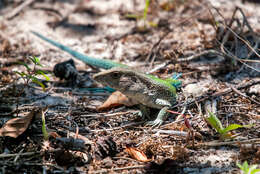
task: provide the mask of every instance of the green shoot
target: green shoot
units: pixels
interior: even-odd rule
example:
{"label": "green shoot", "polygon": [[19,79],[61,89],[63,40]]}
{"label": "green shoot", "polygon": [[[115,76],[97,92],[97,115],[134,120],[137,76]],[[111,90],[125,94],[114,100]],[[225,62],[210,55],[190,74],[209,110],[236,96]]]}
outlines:
{"label": "green shoot", "polygon": [[33,56],[28,58],[33,62],[34,66],[33,69],[28,66],[29,65],[23,62],[19,62],[17,63],[23,65],[26,69],[26,71],[24,72],[19,72],[15,71],[15,73],[19,75],[24,81],[27,87],[30,81],[36,84],[37,84],[42,87],[43,91],[45,91],[45,85],[36,77],[39,75],[43,76],[47,82],[48,81],[51,79],[45,74],[45,72],[44,71],[36,69],[37,67],[38,66],[43,67],[43,66],[40,62],[39,58],[35,57],[37,56]]}
{"label": "green shoot", "polygon": [[42,112],[42,131],[44,139],[45,140],[47,141],[49,136],[46,128],[45,115],[43,111]]}
{"label": "green shoot", "polygon": [[232,124],[228,125],[225,129],[223,126],[219,119],[218,119],[216,115],[209,111],[209,117],[207,118],[206,119],[211,126],[219,133],[221,138],[223,139],[228,138],[232,138],[231,134],[229,134],[230,131],[235,130],[239,128],[247,128],[253,126],[251,125],[246,125]]}
{"label": "green shoot", "polygon": [[[28,87],[30,82],[40,85],[44,92],[45,90],[45,85],[36,77],[39,75],[43,76],[47,82],[48,81],[51,79],[45,74],[45,72],[44,71],[36,69],[39,65],[41,67],[43,66],[40,62],[39,58],[38,58],[34,56],[28,58],[33,62],[34,66],[33,68],[30,68],[29,65],[23,62],[17,62],[17,63],[22,65],[27,69],[23,72],[14,71],[15,73],[21,77],[24,81],[24,86],[27,87]],[[18,93],[17,101],[17,105],[16,106],[18,111],[19,99],[19,98],[25,90],[25,88],[21,88],[23,89]],[[18,117],[18,113],[17,111],[17,115]]]}
{"label": "green shoot", "polygon": [[236,165],[240,168],[243,173],[244,174],[255,174],[260,173],[260,169],[257,169],[257,165],[248,165],[247,161],[245,161],[242,165],[237,162]]}
{"label": "green shoot", "polygon": [[145,5],[145,7],[143,13],[143,20],[146,21],[147,17],[148,9],[150,4],[150,0],[146,0]]}
{"label": "green shoot", "polygon": [[146,24],[150,25],[148,26],[156,27],[157,25],[157,24],[151,21],[147,21],[147,17],[148,11],[150,4],[150,0],[145,0],[145,7],[143,11],[143,14],[141,15],[131,14],[127,14],[126,17],[128,18],[132,18],[138,20],[142,20],[144,25],[142,26],[144,27],[139,29],[146,29]]}

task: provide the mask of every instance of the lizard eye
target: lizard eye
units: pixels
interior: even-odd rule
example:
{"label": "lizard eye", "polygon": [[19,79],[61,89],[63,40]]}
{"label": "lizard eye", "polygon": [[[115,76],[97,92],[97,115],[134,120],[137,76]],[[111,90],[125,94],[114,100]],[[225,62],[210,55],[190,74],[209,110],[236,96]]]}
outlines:
{"label": "lizard eye", "polygon": [[113,78],[118,79],[120,77],[120,73],[118,72],[114,72],[112,75]]}

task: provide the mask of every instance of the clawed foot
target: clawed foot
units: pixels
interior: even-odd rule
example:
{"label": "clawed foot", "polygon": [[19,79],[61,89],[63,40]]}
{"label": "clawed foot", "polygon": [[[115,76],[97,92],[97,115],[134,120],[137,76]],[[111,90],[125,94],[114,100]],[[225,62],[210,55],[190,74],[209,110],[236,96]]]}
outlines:
{"label": "clawed foot", "polygon": [[141,111],[137,111],[133,114],[136,115],[139,117],[141,117],[142,120],[145,120],[146,118],[142,112]]}
{"label": "clawed foot", "polygon": [[150,121],[146,122],[146,125],[150,125],[153,127],[151,128],[160,127],[164,121],[167,117],[168,113],[167,114],[167,109],[170,109],[167,107],[165,107],[161,109],[157,117],[154,121]]}
{"label": "clawed foot", "polygon": [[163,121],[164,120],[158,119],[153,120],[155,121],[149,121],[145,123],[145,125],[152,126],[152,128],[160,127],[162,125]]}

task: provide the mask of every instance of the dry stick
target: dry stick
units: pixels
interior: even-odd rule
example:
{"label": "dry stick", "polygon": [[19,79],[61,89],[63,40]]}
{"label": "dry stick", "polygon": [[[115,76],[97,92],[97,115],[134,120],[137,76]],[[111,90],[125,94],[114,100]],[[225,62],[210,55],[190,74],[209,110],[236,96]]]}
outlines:
{"label": "dry stick", "polygon": [[19,151],[20,152],[16,154],[18,155],[14,158],[13,162],[16,163],[19,158],[21,153],[22,153],[24,149],[22,149]]}
{"label": "dry stick", "polygon": [[[258,72],[260,72],[260,71],[249,65],[243,62],[243,60],[234,55],[224,47],[225,42],[226,42],[228,37],[231,31],[237,38],[238,38],[244,42],[251,50],[251,55],[252,51],[256,53],[257,54],[255,50],[250,46],[251,45],[239,36],[228,26],[227,27],[226,21],[224,25],[224,26],[228,28],[228,33],[225,34],[224,39],[223,37],[221,44],[217,39],[216,41],[222,46],[220,46],[222,51],[225,56],[229,58],[234,59],[240,62],[246,66]],[[238,10],[241,12],[244,18],[243,18],[245,22],[244,22],[247,26],[249,28],[250,32],[254,34],[254,33],[251,27],[246,19],[244,14],[243,14],[242,10],[238,8],[238,9],[235,10],[234,13]],[[225,19],[217,9],[213,7],[217,12],[223,19],[225,22]],[[255,61],[251,60],[253,61],[247,61],[250,62],[258,62],[257,60]],[[210,13],[212,16],[214,18],[213,14],[211,13]],[[229,55],[225,52],[227,52],[231,55]],[[256,45],[255,48],[258,44],[258,41]],[[230,26],[232,23],[231,21]],[[258,38],[257,40],[259,40]],[[233,15],[234,17],[234,14]]]}
{"label": "dry stick", "polygon": [[[244,65],[258,72],[260,72],[260,71],[249,65],[245,63],[244,62],[244,61],[236,56],[231,52],[223,46],[222,48],[223,42],[221,43],[216,39],[217,42],[221,45],[221,49],[224,49],[221,51],[223,52],[218,54],[221,54],[227,57],[228,58],[232,59],[230,60],[234,59],[238,61]],[[225,53],[226,50],[229,54]],[[217,53],[217,52],[218,51],[214,52]]]}
{"label": "dry stick", "polygon": [[223,54],[221,52],[211,49],[209,50],[205,50],[197,54],[195,54],[191,56],[184,58],[177,59],[176,63],[177,62],[178,63],[192,61],[197,59],[201,57],[202,56],[210,54],[214,54],[219,55],[223,57]]}
{"label": "dry stick", "polygon": [[251,50],[252,51],[259,57],[260,57],[260,56],[250,44],[238,35],[233,31],[230,27],[226,26],[228,29],[230,31],[238,38],[246,44]]}
{"label": "dry stick", "polygon": [[8,20],[12,19],[12,18],[22,11],[24,8],[28,6],[36,0],[26,0],[28,1],[24,1],[21,5],[17,7],[12,11],[5,16]]}
{"label": "dry stick", "polygon": [[229,145],[238,146],[242,144],[260,144],[260,138],[256,138],[256,139],[247,140],[241,141],[240,140],[236,141],[222,142],[213,142],[201,143],[194,145],[197,147],[207,146],[211,147],[214,146],[218,146]]}
{"label": "dry stick", "polygon": [[158,129],[154,129],[148,132],[159,134],[157,135],[163,134],[167,134],[175,136],[187,137],[188,133],[188,132],[181,131],[167,130]]}
{"label": "dry stick", "polygon": [[81,117],[90,117],[92,119],[97,119],[102,118],[102,119],[106,118],[119,116],[129,114],[134,113],[134,111],[127,111],[123,112],[109,113],[101,113],[93,114],[81,115]]}
{"label": "dry stick", "polygon": [[22,156],[29,156],[33,155],[40,154],[40,152],[26,152],[24,153],[7,154],[0,154],[0,159],[3,158],[12,157],[16,157],[17,155]]}
{"label": "dry stick", "polygon": [[[224,47],[223,47],[225,50],[226,51],[231,55],[226,54],[228,53],[223,52],[224,55],[229,58],[232,59],[238,60],[238,61],[249,68],[250,68],[258,72],[260,72],[260,70],[258,70],[251,66],[247,64],[242,61],[241,60],[241,59],[236,56],[231,52],[229,51]],[[217,42],[219,42],[218,40]]]}
{"label": "dry stick", "polygon": [[[260,56],[250,44],[242,38],[229,27],[228,25],[224,24],[227,29],[231,32],[238,38],[246,44],[251,50],[252,51],[259,57],[260,57]],[[236,11],[239,10],[241,13],[243,17],[243,21],[246,25],[248,27],[249,31],[255,35],[253,30],[251,26],[249,24],[242,10],[238,7],[237,6],[233,14],[232,19],[234,16]],[[214,8],[221,17],[225,20],[223,16],[221,14],[217,8]],[[230,25],[232,24],[231,22]]]}
{"label": "dry stick", "polygon": [[[223,90],[222,91],[213,93],[210,97],[209,95],[200,97],[194,99],[188,103],[183,102],[183,103],[175,105],[173,108],[181,107],[187,105],[187,106],[190,105],[195,104],[195,102],[201,102],[211,98],[213,98],[227,94],[231,92],[232,90],[232,88],[227,88]],[[260,80],[251,80],[251,81],[237,85],[235,88],[239,89],[243,89],[259,83],[260,83]]]}
{"label": "dry stick", "polygon": [[260,105],[260,102],[257,101],[253,99],[245,94],[241,92],[237,89],[231,85],[230,84],[230,88],[236,93],[244,97],[257,104]]}
{"label": "dry stick", "polygon": [[91,174],[106,173],[108,173],[114,171],[128,170],[137,169],[141,169],[145,168],[145,165],[140,165],[136,166],[131,166],[119,168],[108,169],[104,169],[92,172],[88,172]]}

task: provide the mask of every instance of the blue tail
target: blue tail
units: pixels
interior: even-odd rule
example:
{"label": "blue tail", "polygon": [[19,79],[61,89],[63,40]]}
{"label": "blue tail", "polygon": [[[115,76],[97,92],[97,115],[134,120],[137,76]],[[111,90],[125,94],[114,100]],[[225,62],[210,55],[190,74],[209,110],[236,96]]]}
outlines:
{"label": "blue tail", "polygon": [[122,64],[114,62],[110,60],[106,59],[100,59],[87,56],[76,51],[71,49],[68,47],[62,44],[48,38],[34,31],[31,31],[32,33],[40,38],[54,46],[55,46],[64,51],[70,54],[76,58],[84,62],[85,63],[95,67],[106,69],[110,69],[114,67],[127,67],[127,65]]}

